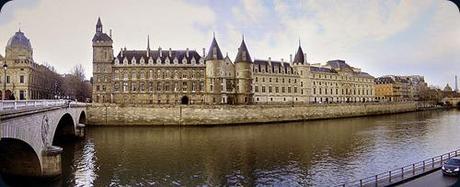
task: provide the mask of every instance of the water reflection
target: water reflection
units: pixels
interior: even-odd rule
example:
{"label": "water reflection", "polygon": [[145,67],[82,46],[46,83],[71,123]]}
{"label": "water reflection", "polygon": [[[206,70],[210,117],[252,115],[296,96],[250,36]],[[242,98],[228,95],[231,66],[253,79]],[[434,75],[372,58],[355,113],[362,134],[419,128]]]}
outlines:
{"label": "water reflection", "polygon": [[316,185],[334,185],[375,174],[459,148],[453,142],[460,142],[460,138],[456,135],[460,130],[460,112],[453,110],[410,113],[395,115],[291,123],[247,126],[211,127],[188,128],[118,127],[89,128],[86,141],[63,148],[66,152],[63,158],[72,160],[65,162],[63,180],[66,185],[85,186],[109,186],[130,185],[134,186],[169,185],[184,185],[188,186],[205,185],[215,186],[222,185],[288,185],[293,186]]}

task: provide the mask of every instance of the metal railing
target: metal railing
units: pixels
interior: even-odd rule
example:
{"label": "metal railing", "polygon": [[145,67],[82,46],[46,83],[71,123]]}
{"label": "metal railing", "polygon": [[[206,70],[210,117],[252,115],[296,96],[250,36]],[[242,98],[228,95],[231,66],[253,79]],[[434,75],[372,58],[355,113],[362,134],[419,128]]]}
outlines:
{"label": "metal railing", "polygon": [[9,110],[15,110],[32,108],[36,108],[40,107],[41,108],[45,107],[60,106],[68,105],[70,101],[66,100],[3,100],[5,101],[0,101],[0,111]]}
{"label": "metal railing", "polygon": [[344,187],[347,186],[386,186],[398,183],[411,178],[428,173],[440,168],[442,166],[443,162],[452,157],[458,156],[460,153],[460,149],[434,157],[402,167],[375,175],[365,178],[340,185]]}

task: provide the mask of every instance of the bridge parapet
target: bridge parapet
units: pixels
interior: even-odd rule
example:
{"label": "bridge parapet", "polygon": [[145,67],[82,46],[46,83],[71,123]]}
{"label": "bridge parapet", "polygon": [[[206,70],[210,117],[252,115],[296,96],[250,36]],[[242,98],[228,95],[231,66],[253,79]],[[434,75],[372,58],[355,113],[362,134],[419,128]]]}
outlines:
{"label": "bridge parapet", "polygon": [[65,100],[28,100],[24,101],[6,101],[0,102],[0,173],[39,177],[54,177],[61,174],[61,167],[60,162],[62,149],[55,144],[60,140],[67,140],[84,136],[84,131],[86,120],[86,104]]}

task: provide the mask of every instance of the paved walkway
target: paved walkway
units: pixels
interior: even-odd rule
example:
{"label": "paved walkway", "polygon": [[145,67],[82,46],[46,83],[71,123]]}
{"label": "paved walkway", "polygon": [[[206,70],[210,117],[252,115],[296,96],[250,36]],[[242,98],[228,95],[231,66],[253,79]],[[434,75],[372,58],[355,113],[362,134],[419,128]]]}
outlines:
{"label": "paved walkway", "polygon": [[406,187],[418,187],[422,186],[435,187],[456,186],[460,186],[460,178],[458,177],[447,176],[443,176],[442,172],[443,171],[439,170],[437,171],[429,174],[413,180],[407,182],[399,186]]}

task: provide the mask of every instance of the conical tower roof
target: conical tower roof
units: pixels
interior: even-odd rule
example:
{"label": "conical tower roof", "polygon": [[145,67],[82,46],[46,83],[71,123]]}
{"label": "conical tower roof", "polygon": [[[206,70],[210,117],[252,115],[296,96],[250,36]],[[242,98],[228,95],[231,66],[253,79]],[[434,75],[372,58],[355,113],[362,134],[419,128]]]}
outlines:
{"label": "conical tower roof", "polygon": [[224,58],[217,42],[214,36],[211,45],[209,49],[209,51],[206,57],[206,60],[223,60]]}
{"label": "conical tower roof", "polygon": [[293,63],[295,64],[297,63],[304,64],[305,60],[304,54],[302,49],[299,43],[299,46],[294,58]]}
{"label": "conical tower roof", "polygon": [[249,53],[243,37],[241,44],[238,50],[238,52],[236,58],[234,62],[236,63],[241,62],[248,62],[252,63],[252,60]]}

